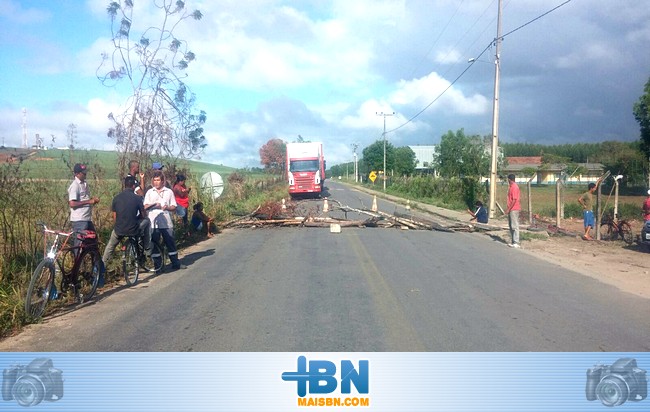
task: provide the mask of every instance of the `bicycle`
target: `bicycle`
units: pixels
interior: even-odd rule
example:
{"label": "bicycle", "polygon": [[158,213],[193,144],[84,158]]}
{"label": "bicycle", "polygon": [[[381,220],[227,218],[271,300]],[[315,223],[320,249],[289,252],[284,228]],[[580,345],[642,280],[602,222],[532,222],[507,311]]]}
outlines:
{"label": "bicycle", "polygon": [[[141,270],[157,272],[153,260],[150,256],[146,256],[144,252],[144,246],[141,236],[136,235],[134,236],[125,236],[121,247],[122,253],[121,270],[127,285],[131,286],[136,284]],[[152,255],[157,253],[161,256],[159,245],[152,242]]]}
{"label": "bicycle", "polygon": [[[44,258],[40,261],[32,275],[25,302],[25,310],[27,314],[36,319],[42,316],[49,301],[64,297],[71,289],[75,300],[79,303],[83,303],[91,299],[95,293],[98,285],[101,268],[101,260],[96,233],[89,230],[66,232],[49,229],[44,223],[38,221],[37,226],[42,227],[44,243]],[[55,281],[57,269],[61,274],[60,288],[61,294],[57,292]],[[76,246],[68,246],[68,242],[74,234],[81,242]],[[53,235],[54,239],[48,251],[48,235]]]}
{"label": "bicycle", "polygon": [[624,220],[615,220],[610,214],[603,217],[600,228],[601,240],[615,240],[620,237],[626,244],[630,245],[634,243],[634,236],[630,224]]}
{"label": "bicycle", "polygon": [[[151,260],[153,269],[155,274],[160,274],[164,270],[168,257],[163,236],[162,236],[157,228],[152,230],[151,248],[152,246]],[[153,235],[157,233],[157,237]]]}

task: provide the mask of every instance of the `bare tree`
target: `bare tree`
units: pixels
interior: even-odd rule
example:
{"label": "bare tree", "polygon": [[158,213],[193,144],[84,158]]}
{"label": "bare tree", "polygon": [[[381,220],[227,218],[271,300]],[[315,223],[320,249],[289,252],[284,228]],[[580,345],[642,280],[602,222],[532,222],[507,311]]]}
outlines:
{"label": "bare tree", "polygon": [[134,11],[133,0],[121,0],[108,3],[107,11],[111,21],[113,52],[102,54],[102,62],[97,71],[97,76],[104,85],[111,87],[121,83],[128,83],[132,93],[125,103],[124,113],[110,113],[108,117],[115,123],[108,131],[108,136],[115,140],[120,154],[120,169],[124,170],[129,159],[134,157],[142,162],[148,161],[152,155],[185,158],[197,157],[206,146],[203,127],[206,120],[205,111],[194,111],[195,96],[182,80],[188,76],[185,71],[196,56],[189,50],[186,42],[175,37],[174,32],[178,25],[189,19],[200,20],[203,14],[198,10],[189,12],[185,7],[185,2],[178,0],[153,0],[152,5],[159,10],[160,19],[158,25],[149,27],[139,32],[133,28]]}

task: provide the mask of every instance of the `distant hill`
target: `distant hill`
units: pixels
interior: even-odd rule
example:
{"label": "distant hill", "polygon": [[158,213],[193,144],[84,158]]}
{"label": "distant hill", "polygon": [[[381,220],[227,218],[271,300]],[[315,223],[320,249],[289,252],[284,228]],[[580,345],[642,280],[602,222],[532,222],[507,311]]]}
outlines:
{"label": "distant hill", "polygon": [[[104,178],[118,178],[118,153],[113,151],[85,150],[50,149],[45,150],[33,149],[7,148],[2,147],[0,151],[0,161],[13,163],[23,161],[22,169],[27,171],[27,176],[33,178],[68,179],[72,176],[71,168],[76,163],[86,163],[92,173],[94,167]],[[207,172],[216,172],[225,177],[235,171],[235,168],[192,160],[178,160],[177,168],[188,169],[193,176],[198,179],[201,175]],[[148,170],[152,165],[143,165],[142,170]],[[161,162],[165,165],[165,159],[153,159]]]}

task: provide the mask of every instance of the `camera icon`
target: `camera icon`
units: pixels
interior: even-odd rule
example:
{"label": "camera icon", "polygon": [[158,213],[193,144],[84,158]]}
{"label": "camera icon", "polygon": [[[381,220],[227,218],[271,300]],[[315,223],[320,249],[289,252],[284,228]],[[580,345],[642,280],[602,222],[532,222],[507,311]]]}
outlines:
{"label": "camera icon", "polygon": [[45,358],[36,358],[26,366],[18,365],[8,368],[3,371],[2,395],[4,401],[9,401],[14,400],[20,405],[26,407],[38,405],[44,400],[51,401],[55,401],[63,398],[63,384],[62,371],[53,367],[53,363],[51,359]]}
{"label": "camera icon", "polygon": [[601,401],[603,405],[610,407],[621,405],[627,401],[640,401],[645,399],[647,395],[647,384],[646,371],[637,367],[636,359],[631,358],[620,358],[610,366],[599,364],[587,370],[586,395],[587,400],[592,401],[597,399]]}

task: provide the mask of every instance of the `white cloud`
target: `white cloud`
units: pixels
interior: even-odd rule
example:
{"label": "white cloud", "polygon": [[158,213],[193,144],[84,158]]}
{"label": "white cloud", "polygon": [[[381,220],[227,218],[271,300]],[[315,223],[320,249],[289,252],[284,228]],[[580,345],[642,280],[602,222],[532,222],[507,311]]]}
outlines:
{"label": "white cloud", "polygon": [[436,53],[435,62],[442,64],[448,64],[457,63],[463,60],[463,57],[459,51],[455,49],[450,49],[448,50],[441,50]]}
{"label": "white cloud", "polygon": [[411,108],[424,107],[431,104],[429,111],[439,110],[461,114],[481,114],[485,113],[488,106],[488,99],[480,94],[475,94],[471,96],[466,96],[458,89],[452,86],[448,80],[442,78],[436,73],[431,73],[424,77],[410,81],[401,80],[397,88],[388,99],[392,104],[397,105],[407,106]]}

